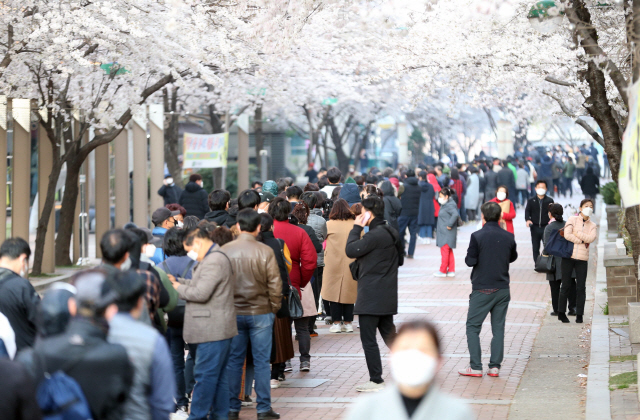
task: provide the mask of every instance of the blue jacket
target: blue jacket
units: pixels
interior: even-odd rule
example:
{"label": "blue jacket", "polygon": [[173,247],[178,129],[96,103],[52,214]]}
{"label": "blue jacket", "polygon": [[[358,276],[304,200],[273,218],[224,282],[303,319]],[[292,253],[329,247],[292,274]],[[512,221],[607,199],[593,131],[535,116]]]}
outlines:
{"label": "blue jacket", "polygon": [[158,266],[166,257],[162,248],[162,243],[164,236],[167,231],[167,229],[160,227],[155,227],[152,232],[152,234],[156,240],[156,250],[154,254],[150,259]]}
{"label": "blue jacket", "polygon": [[553,160],[552,158],[547,156],[543,156],[540,164],[538,170],[538,179],[542,180],[549,179],[553,178],[552,168]]}

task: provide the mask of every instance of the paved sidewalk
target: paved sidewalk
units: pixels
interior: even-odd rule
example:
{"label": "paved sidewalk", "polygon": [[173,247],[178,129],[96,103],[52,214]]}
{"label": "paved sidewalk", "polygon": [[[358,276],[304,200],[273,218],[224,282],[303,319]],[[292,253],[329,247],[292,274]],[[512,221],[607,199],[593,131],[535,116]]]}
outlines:
{"label": "paved sidewalk", "polygon": [[[628,316],[609,316],[610,372],[610,376],[631,372],[637,372],[638,368],[637,363],[637,354],[640,353],[640,344],[631,344],[629,338]],[[611,416],[612,420],[623,420],[640,419],[640,405],[638,401],[638,384],[631,384],[628,388],[618,389],[614,386],[610,387],[611,405]]]}
{"label": "paved sidewalk", "polygon": [[[515,395],[532,353],[533,346],[546,314],[550,311],[549,285],[544,274],[534,273],[529,229],[524,226],[524,209],[518,209],[514,225],[519,257],[511,267],[511,301],[507,317],[505,340],[505,357],[500,377],[467,378],[459,376],[457,371],[467,366],[469,361],[466,341],[465,324],[471,287],[469,279],[471,270],[463,263],[471,233],[477,229],[477,223],[460,228],[455,254],[456,264],[456,278],[433,278],[432,273],[438,269],[440,261],[440,250],[434,245],[418,245],[414,259],[406,261],[400,272],[399,285],[399,313],[395,319],[397,325],[411,319],[427,319],[437,324],[443,343],[444,362],[438,378],[441,388],[446,392],[466,400],[481,419],[507,419]],[[359,394],[355,390],[356,385],[367,382],[369,378],[357,328],[353,334],[329,334],[327,325],[319,325],[319,337],[311,340],[311,372],[299,373],[299,362],[293,359],[293,372],[287,375],[287,380],[280,389],[272,390],[273,408],[281,414],[283,419],[341,419]],[[484,362],[488,364],[491,333],[488,318],[481,333]],[[389,381],[388,350],[379,337],[379,343],[383,357],[384,378]],[[295,387],[301,379],[327,380],[314,388]],[[255,409],[242,409],[241,418],[255,418]],[[568,327],[579,334],[583,327],[572,322]],[[576,197],[571,203],[580,202]]]}

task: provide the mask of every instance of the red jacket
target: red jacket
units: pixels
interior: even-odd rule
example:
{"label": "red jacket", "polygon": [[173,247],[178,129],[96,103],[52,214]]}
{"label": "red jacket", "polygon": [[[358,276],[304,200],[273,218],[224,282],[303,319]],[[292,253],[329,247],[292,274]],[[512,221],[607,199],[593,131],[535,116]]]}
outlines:
{"label": "red jacket", "polygon": [[441,190],[441,188],[434,174],[428,174],[427,176],[427,180],[434,188],[435,193],[434,204],[435,208],[435,212],[434,217],[438,217],[439,213],[440,205],[438,201],[439,193]]}
{"label": "red jacket", "polygon": [[317,264],[317,254],[313,244],[307,233],[301,228],[291,224],[287,221],[274,221],[274,237],[284,240],[290,252],[292,263],[292,269],[290,273],[290,277],[291,285],[296,288],[298,292],[308,284],[315,271]]}
{"label": "red jacket", "polygon": [[[507,214],[507,212],[503,212],[502,214],[502,218],[505,222],[506,223],[507,231],[513,234],[514,234],[514,229],[512,220],[516,217],[516,214],[515,209],[513,203],[508,199],[503,200],[505,201],[509,201],[510,205],[510,210]],[[489,201],[496,203],[500,205],[501,203],[496,197]]]}

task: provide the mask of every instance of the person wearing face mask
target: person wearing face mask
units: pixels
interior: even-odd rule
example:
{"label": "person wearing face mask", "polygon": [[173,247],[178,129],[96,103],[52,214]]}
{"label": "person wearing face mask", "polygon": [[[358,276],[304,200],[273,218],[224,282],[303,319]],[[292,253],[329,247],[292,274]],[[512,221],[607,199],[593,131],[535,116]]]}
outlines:
{"label": "person wearing face mask", "polygon": [[178,203],[178,202],[183,191],[180,187],[176,185],[172,176],[167,174],[163,182],[163,186],[158,190],[157,194],[163,197],[165,207],[170,204]]}
{"label": "person wearing face mask", "polygon": [[163,238],[167,230],[177,226],[178,224],[175,217],[181,214],[179,210],[170,210],[164,206],[155,210],[152,215],[152,222],[154,226],[152,233],[154,240],[150,242],[157,248],[151,259],[156,265],[160,264],[165,259],[165,255],[162,251],[163,242]]}
{"label": "person wearing face mask", "polygon": [[554,203],[553,198],[547,196],[547,181],[540,179],[535,183],[535,196],[528,199],[525,208],[525,216],[526,226],[530,228],[534,264],[540,254],[540,245],[543,238],[545,229],[550,220],[547,209],[549,208],[549,205]]}
{"label": "person wearing face mask", "polygon": [[184,232],[183,245],[187,255],[199,262],[193,271],[192,280],[170,278],[181,299],[186,300],[183,334],[184,339],[189,345],[190,352],[197,346],[194,371],[196,384],[193,390],[189,419],[202,420],[208,418],[210,412],[219,418],[229,418],[229,386],[226,366],[229,359],[232,338],[238,334],[234,301],[234,275],[230,260],[212,239],[216,225],[203,220],[197,227]]}
{"label": "person wearing face mask", "polygon": [[[393,316],[397,314],[397,289],[398,267],[404,263],[403,248],[398,232],[384,220],[384,200],[378,196],[372,195],[362,200],[363,212],[357,216],[352,229],[349,233],[345,250],[347,258],[355,258],[358,267],[356,280],[358,291],[354,311],[359,317],[360,336],[370,377],[370,381],[355,388],[359,392],[377,392],[384,388],[384,382],[382,378],[382,365],[376,335],[378,330],[388,347],[396,334]],[[361,236],[365,226],[369,226],[369,232]]]}
{"label": "person wearing face mask", "polygon": [[170,204],[165,206],[168,209],[173,212],[174,211],[178,211],[181,213],[174,216],[174,220],[176,221],[176,225],[175,226],[180,229],[182,229],[184,225],[184,218],[187,217],[187,213],[186,209],[178,204]]}
{"label": "person wearing face mask", "polygon": [[481,206],[483,227],[471,235],[465,262],[467,266],[472,267],[471,277],[472,291],[469,297],[469,306],[466,327],[467,340],[470,356],[470,366],[457,372],[462,376],[483,377],[483,371],[480,339],[479,337],[483,323],[489,313],[491,313],[492,340],[488,376],[498,377],[504,353],[504,333],[506,316],[510,299],[510,285],[509,266],[518,258],[516,243],[513,235],[501,228],[499,222],[504,213],[500,205],[492,201]]}
{"label": "person wearing face mask", "polygon": [[501,207],[502,211],[501,224],[503,228],[512,234],[514,234],[513,220],[516,215],[515,207],[513,203],[508,199],[509,195],[509,190],[506,186],[502,185],[498,187],[496,193],[496,197],[489,201],[497,203]]}
{"label": "person wearing face mask", "polygon": [[175,382],[172,369],[172,364],[166,340],[156,329],[138,320],[145,310],[145,302],[144,295],[146,288],[145,283],[140,275],[133,271],[119,272],[110,282],[110,286],[117,292],[118,296],[116,303],[118,311],[109,322],[108,342],[124,346],[134,369],[133,383],[124,406],[125,418],[130,419],[145,419],[160,420],[168,418],[174,407]]}
{"label": "person wearing face mask", "polygon": [[566,223],[564,229],[564,238],[568,241],[574,243],[573,252],[571,258],[562,258],[562,282],[560,287],[560,291],[558,307],[558,319],[564,323],[570,322],[565,313],[566,309],[568,296],[570,292],[572,273],[575,269],[576,287],[576,323],[582,323],[586,296],[586,280],[588,268],[589,252],[589,245],[596,240],[597,232],[597,225],[589,218],[593,215],[594,205],[592,199],[583,199],[580,204],[580,214],[569,218]]}
{"label": "person wearing face mask", "polygon": [[434,273],[433,276],[438,277],[455,277],[455,260],[453,250],[456,246],[457,238],[457,232],[458,210],[455,201],[452,197],[454,193],[451,189],[444,187],[439,193],[438,201],[440,206],[436,232],[436,246],[441,247],[441,263],[440,270]]}
{"label": "person wearing face mask", "polygon": [[358,399],[346,416],[346,420],[385,420],[389,419],[400,420],[468,420],[476,418],[470,408],[461,400],[444,394],[439,388],[436,381],[436,375],[443,362],[441,354],[440,340],[436,328],[430,323],[423,321],[410,321],[402,324],[391,346],[390,368],[395,384],[374,395]]}
{"label": "person wearing face mask", "polygon": [[28,263],[31,252],[28,242],[21,238],[12,238],[4,241],[0,247],[0,312],[6,316],[15,334],[15,341],[18,352],[24,348],[34,346],[37,330],[36,322],[37,316],[37,309],[40,299],[34,288],[26,278],[28,274],[29,267]]}
{"label": "person wearing face mask", "polygon": [[182,206],[186,209],[186,214],[190,216],[192,215],[197,217],[203,219],[209,211],[209,204],[208,193],[203,187],[203,182],[201,174],[192,174],[189,179],[189,183],[185,186],[185,190],[181,194],[178,204]]}

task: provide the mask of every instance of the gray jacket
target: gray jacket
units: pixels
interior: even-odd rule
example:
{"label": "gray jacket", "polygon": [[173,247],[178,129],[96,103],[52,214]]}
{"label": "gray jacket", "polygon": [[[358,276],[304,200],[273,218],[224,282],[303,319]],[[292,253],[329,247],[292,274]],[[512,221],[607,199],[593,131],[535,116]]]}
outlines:
{"label": "gray jacket", "polygon": [[[322,216],[322,209],[312,209],[307,221],[308,226],[312,227],[318,239],[321,243],[324,242],[327,236],[327,231],[326,220]],[[324,267],[324,251],[318,253],[317,266],[320,267]]]}
{"label": "gray jacket", "polygon": [[201,343],[229,339],[237,335],[237,327],[236,312],[234,302],[234,277],[230,261],[227,256],[222,253],[219,246],[215,245],[211,252],[193,269],[192,280],[181,280],[181,284],[178,288],[179,297],[187,302],[185,312],[183,338],[188,343]]}
{"label": "gray jacket", "polygon": [[[377,393],[363,397],[359,397],[346,416],[346,420],[409,420],[408,414],[399,391],[395,385],[389,385],[383,390]],[[442,393],[437,387],[433,386],[422,400],[410,420],[473,420],[476,418],[468,405],[461,400]]]}
{"label": "gray jacket", "polygon": [[[456,249],[457,235],[457,222],[459,214],[455,201],[451,198],[444,204],[440,207],[437,224],[437,230],[436,245],[439,247],[443,247],[446,243],[451,249]],[[447,227],[453,227],[450,231]]]}

